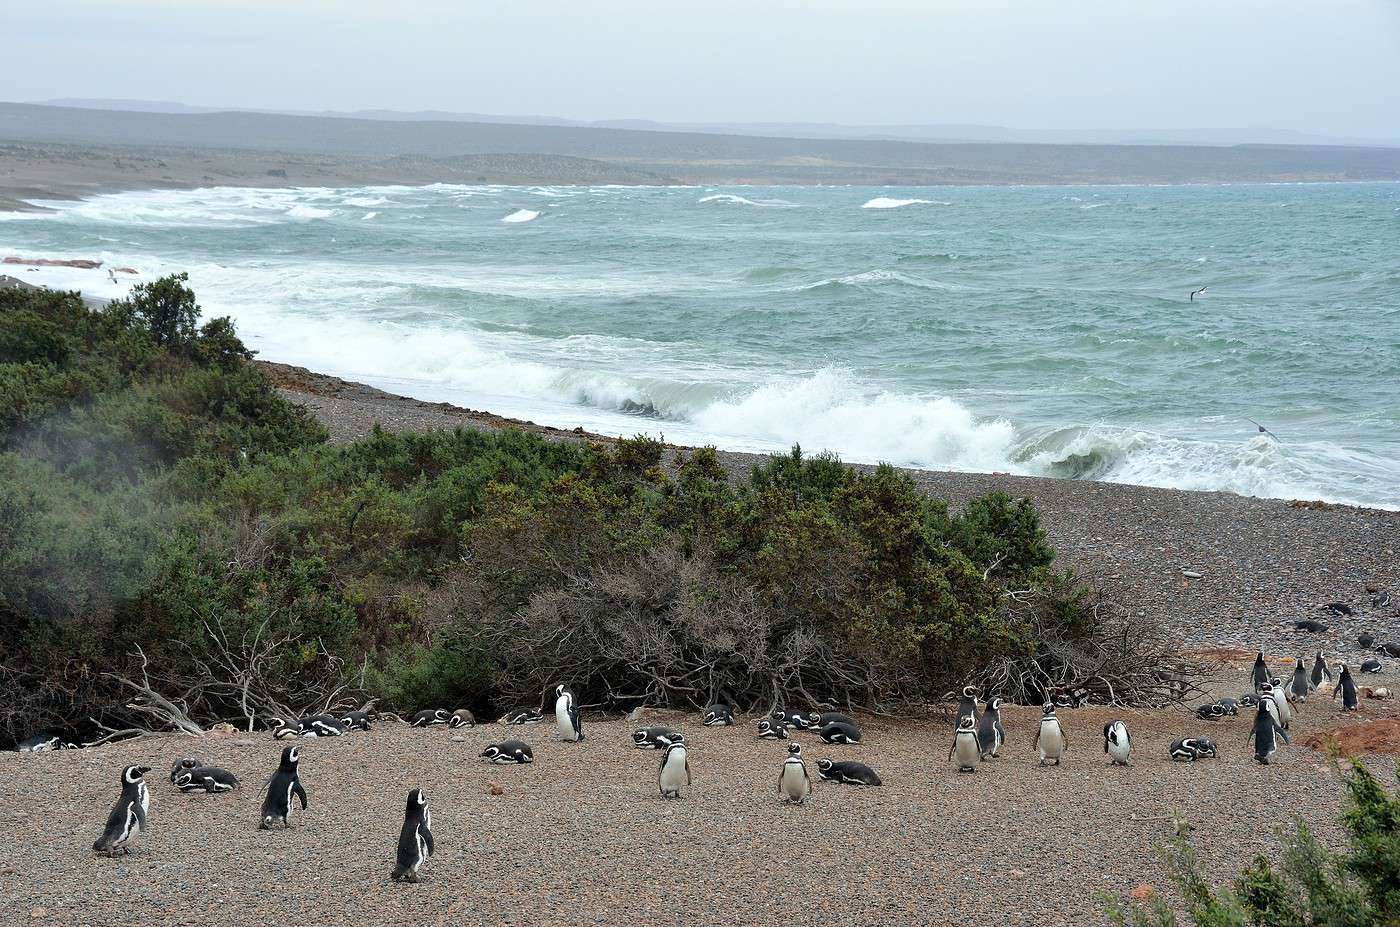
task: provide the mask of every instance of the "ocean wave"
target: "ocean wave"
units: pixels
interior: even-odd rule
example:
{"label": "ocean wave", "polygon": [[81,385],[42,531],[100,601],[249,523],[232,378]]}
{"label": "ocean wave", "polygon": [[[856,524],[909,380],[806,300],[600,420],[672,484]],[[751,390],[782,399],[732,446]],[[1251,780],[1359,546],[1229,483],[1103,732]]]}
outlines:
{"label": "ocean wave", "polygon": [[334,215],[333,210],[302,204],[294,204],[287,211],[288,215],[293,218],[306,220],[328,218]]}
{"label": "ocean wave", "polygon": [[1082,210],[1091,210],[1112,205],[1111,203],[1101,202],[1097,202],[1095,203],[1088,203],[1080,205],[1078,208]]}
{"label": "ocean wave", "polygon": [[343,205],[365,208],[369,207],[385,205],[388,200],[382,196],[351,196],[345,198],[342,202]]}
{"label": "ocean wave", "polygon": [[712,194],[700,198],[697,203],[703,205],[738,205],[773,208],[790,208],[798,205],[784,200],[753,200],[736,194]]}
{"label": "ocean wave", "polygon": [[895,284],[930,290],[942,290],[955,289],[955,286],[928,278],[893,270],[877,269],[868,271],[828,278],[790,288],[793,291],[817,290],[833,287],[858,287],[885,284]]}
{"label": "ocean wave", "polygon": [[886,197],[881,196],[871,199],[864,203],[861,208],[868,209],[892,209],[915,205],[951,206],[952,202],[916,198],[902,199]]}
{"label": "ocean wave", "polygon": [[377,217],[379,213],[374,211],[370,211],[363,216],[361,221],[366,221],[371,220]]}
{"label": "ocean wave", "polygon": [[521,208],[515,211],[501,219],[502,222],[509,223],[523,223],[531,221],[537,218],[542,214],[538,211]]}

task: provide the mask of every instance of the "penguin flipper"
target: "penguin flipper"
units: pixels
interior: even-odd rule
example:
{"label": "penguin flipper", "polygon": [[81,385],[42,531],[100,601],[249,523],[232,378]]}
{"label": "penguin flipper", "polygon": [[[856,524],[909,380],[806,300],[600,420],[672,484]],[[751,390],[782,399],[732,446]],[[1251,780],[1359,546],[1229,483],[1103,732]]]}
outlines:
{"label": "penguin flipper", "polygon": [[1285,743],[1291,745],[1291,740],[1286,730],[1280,727],[1276,727],[1277,733],[1281,735]]}
{"label": "penguin flipper", "polygon": [[692,781],[690,768],[688,762],[688,755],[684,762],[687,779],[687,786],[690,786]]}
{"label": "penguin flipper", "polygon": [[139,801],[135,801],[130,805],[141,831],[144,833],[147,829],[147,820],[146,813]]}
{"label": "penguin flipper", "polygon": [[419,828],[419,833],[426,847],[427,854],[430,856],[435,852],[435,847],[433,837],[430,828],[424,823],[420,823]]}
{"label": "penguin flipper", "polygon": [[307,794],[298,776],[292,783],[292,789],[300,801],[302,809],[306,810],[308,806],[308,801]]}

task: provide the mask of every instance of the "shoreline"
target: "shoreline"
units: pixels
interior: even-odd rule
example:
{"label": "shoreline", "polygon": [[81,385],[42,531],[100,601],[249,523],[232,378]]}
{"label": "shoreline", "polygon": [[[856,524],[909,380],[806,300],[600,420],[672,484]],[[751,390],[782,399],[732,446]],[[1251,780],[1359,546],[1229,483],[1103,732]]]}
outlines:
{"label": "shoreline", "polygon": [[[901,468],[921,490],[944,499],[955,509],[974,496],[996,490],[1030,498],[1040,511],[1044,528],[1062,558],[1057,562],[1082,573],[1124,609],[1158,614],[1184,647],[1225,647],[1293,653],[1323,649],[1349,660],[1359,630],[1400,626],[1400,608],[1373,609],[1369,589],[1400,591],[1400,512],[1317,502],[1278,500],[1234,494],[1005,474]],[[393,432],[469,427],[489,430],[516,427],[556,440],[616,440],[579,429],[561,429],[441,402],[422,401],[288,364],[257,361],[284,397],[309,409],[330,433],[332,443],[346,443],[368,435],[376,425]],[[766,454],[718,450],[722,465],[735,478],[769,458]],[[1295,632],[1292,622],[1305,618],[1323,619],[1330,629],[1321,635]],[[1356,614],[1333,617],[1320,608],[1330,602],[1346,602]],[[670,457],[687,448],[667,443]]]}

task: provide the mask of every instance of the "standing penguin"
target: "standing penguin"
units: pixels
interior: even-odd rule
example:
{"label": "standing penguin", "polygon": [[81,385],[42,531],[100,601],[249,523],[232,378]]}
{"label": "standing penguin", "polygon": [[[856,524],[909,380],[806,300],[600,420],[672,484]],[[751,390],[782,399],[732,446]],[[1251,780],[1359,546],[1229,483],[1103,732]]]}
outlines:
{"label": "standing penguin", "polygon": [[1062,727],[1056,715],[1056,709],[1053,702],[1046,702],[1043,707],[1043,713],[1037,733],[1034,746],[1039,750],[1040,766],[1045,766],[1049,760],[1058,766],[1067,746]]}
{"label": "standing penguin", "polygon": [[1253,740],[1255,747],[1255,760],[1262,764],[1269,764],[1278,747],[1278,738],[1282,737],[1284,743],[1291,743],[1288,734],[1277,722],[1274,717],[1268,710],[1265,702],[1261,702],[1247,743]]}
{"label": "standing penguin", "polygon": [[1307,669],[1301,656],[1296,659],[1291,686],[1291,690],[1295,700],[1299,702],[1306,702],[1307,696],[1311,688]]}
{"label": "standing penguin", "polygon": [[1344,711],[1354,711],[1358,710],[1359,703],[1357,690],[1347,665],[1342,664],[1337,685],[1333,692],[1334,700],[1340,692]]}
{"label": "standing penguin", "polygon": [[976,687],[969,685],[963,688],[957,711],[957,722],[959,726],[962,718],[968,716],[973,717],[975,726],[978,717],[976,697],[977,693]]}
{"label": "standing penguin", "polygon": [[92,847],[97,853],[111,857],[120,853],[129,855],[129,843],[147,828],[147,813],[149,805],[149,789],[143,775],[152,768],[144,766],[126,766],[120,778],[121,792],[107,819],[103,832]]}
{"label": "standing penguin", "polygon": [[672,742],[666,747],[661,759],[658,770],[658,786],[662,798],[681,798],[681,786],[691,786],[691,775],[688,764],[688,754],[684,742]]}
{"label": "standing penguin", "polygon": [[1121,720],[1116,720],[1104,726],[1104,749],[1106,754],[1110,755],[1110,765],[1120,765],[1127,766],[1131,748],[1128,730],[1125,722]]}
{"label": "standing penguin", "polygon": [[575,742],[584,740],[581,718],[574,694],[566,685],[561,684],[555,687],[556,698],[555,709],[556,721],[561,739],[566,741]]}
{"label": "standing penguin", "polygon": [[283,749],[278,770],[274,774],[269,784],[266,796],[261,809],[260,829],[270,829],[274,823],[279,823],[285,828],[289,828],[293,794],[299,799],[303,810],[308,806],[307,794],[299,778],[299,746],[290,746]]}
{"label": "standing penguin", "polygon": [[1276,706],[1278,722],[1281,727],[1286,730],[1290,728],[1292,711],[1287,698],[1287,692],[1280,679],[1276,679],[1271,682],[1270,694]]}
{"label": "standing penguin", "polygon": [[811,780],[806,766],[801,756],[801,744],[793,742],[788,745],[788,756],[781,767],[778,783],[778,793],[785,795],[785,803],[805,804],[811,789]]}
{"label": "standing penguin", "polygon": [[1002,701],[999,696],[992,696],[978,722],[978,738],[982,761],[997,756],[1005,740],[1005,732],[1000,719],[999,712]]}
{"label": "standing penguin", "polygon": [[970,714],[960,718],[949,753],[949,761],[956,759],[960,773],[976,772],[976,765],[981,758],[982,753],[978,738],[975,719]]}
{"label": "standing penguin", "polygon": [[1260,691],[1261,687],[1269,682],[1269,675],[1262,651],[1261,649],[1258,653],[1252,669],[1252,676],[1253,686],[1256,691]]}
{"label": "standing penguin", "polygon": [[1320,688],[1326,683],[1331,682],[1332,673],[1320,649],[1316,654],[1311,673],[1310,680],[1311,688],[1315,690]]}
{"label": "standing penguin", "polygon": [[417,883],[419,870],[435,850],[431,828],[431,813],[427,806],[427,795],[419,788],[414,788],[408,793],[404,821],[398,841],[395,866],[391,872],[391,880]]}
{"label": "standing penguin", "polygon": [[1272,694],[1273,688],[1271,684],[1265,683],[1259,693],[1258,704],[1272,716],[1276,724],[1281,723],[1281,717],[1278,710],[1277,703]]}

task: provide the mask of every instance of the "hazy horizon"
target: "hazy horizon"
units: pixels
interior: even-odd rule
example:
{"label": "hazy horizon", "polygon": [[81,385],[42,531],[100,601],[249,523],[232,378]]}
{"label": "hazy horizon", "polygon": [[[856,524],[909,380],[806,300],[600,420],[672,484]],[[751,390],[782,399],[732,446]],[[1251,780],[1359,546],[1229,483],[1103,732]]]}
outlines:
{"label": "hazy horizon", "polygon": [[327,111],[387,110],[545,116],[580,121],[640,119],[666,123],[826,123],[853,126],[973,125],[1031,130],[1284,130],[1338,138],[1392,139],[1398,136],[1392,87],[1400,86],[1400,5],[1379,0],[1347,0],[1326,6],[1247,0],[1225,9],[1197,0],[1158,10],[1125,9],[1107,0],[1091,0],[1053,9],[1023,9],[1006,1],[964,6],[903,0],[847,5],[709,3],[702,10],[664,9],[629,0],[607,0],[582,8],[550,0],[467,10],[444,0],[411,0],[392,6],[312,0],[293,8],[266,0],[128,0],[119,11],[94,0],[58,0],[7,14],[7,54],[0,62],[0,83],[13,101],[85,98],[174,101],[210,108]]}

